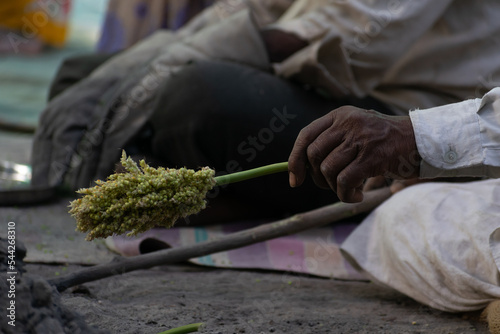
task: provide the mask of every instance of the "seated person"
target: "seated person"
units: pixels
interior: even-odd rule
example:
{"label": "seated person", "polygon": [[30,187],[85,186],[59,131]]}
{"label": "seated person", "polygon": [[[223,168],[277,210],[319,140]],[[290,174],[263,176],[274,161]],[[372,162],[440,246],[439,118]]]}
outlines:
{"label": "seated person", "polygon": [[491,301],[500,299],[500,181],[496,178],[500,178],[500,88],[494,88],[481,99],[474,99],[429,109],[412,111],[408,116],[387,116],[376,112],[347,107],[335,110],[310,124],[300,132],[289,158],[290,183],[293,188],[302,184],[308,170],[317,185],[330,188],[343,200],[349,202],[361,202],[363,195],[361,189],[364,179],[381,174],[404,179],[414,177],[423,178],[469,176],[494,178],[476,182],[454,184],[428,183],[410,187],[395,195],[369,215],[342,245],[343,252],[353,265],[364,272],[373,280],[396,289],[420,302],[441,310],[455,312],[475,311],[484,308]]}
{"label": "seated person", "polygon": [[[286,160],[300,129],[333,109],[346,105],[376,110],[389,114],[406,115],[408,110],[456,102],[492,89],[500,66],[497,47],[492,43],[500,29],[500,23],[496,18],[500,3],[493,1],[474,3],[464,1],[420,2],[402,1],[295,1],[275,0],[266,2],[250,1],[234,7],[235,1],[219,1],[177,32],[161,31],[129,49],[108,59],[84,78],[69,81],[71,86],[53,90],[52,99],[41,117],[33,148],[33,184],[39,186],[68,186],[72,189],[89,186],[96,179],[103,179],[112,172],[123,148],[130,154],[167,166],[196,168],[207,165],[223,174]],[[299,190],[283,186],[286,180],[273,176],[216,190],[210,199],[210,208],[199,216],[207,216],[212,210],[214,221],[283,216],[338,200],[332,193],[315,187],[310,183]]]}

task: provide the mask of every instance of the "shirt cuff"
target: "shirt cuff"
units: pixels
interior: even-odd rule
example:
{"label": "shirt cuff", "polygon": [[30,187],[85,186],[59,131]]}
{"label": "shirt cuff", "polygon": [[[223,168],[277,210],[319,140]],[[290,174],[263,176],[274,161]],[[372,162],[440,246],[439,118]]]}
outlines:
{"label": "shirt cuff", "polygon": [[484,176],[488,169],[483,165],[484,160],[479,121],[477,113],[481,104],[481,99],[473,99],[457,103],[429,109],[411,111],[410,116],[413,126],[418,150],[422,158],[420,177],[425,178],[448,176]]}

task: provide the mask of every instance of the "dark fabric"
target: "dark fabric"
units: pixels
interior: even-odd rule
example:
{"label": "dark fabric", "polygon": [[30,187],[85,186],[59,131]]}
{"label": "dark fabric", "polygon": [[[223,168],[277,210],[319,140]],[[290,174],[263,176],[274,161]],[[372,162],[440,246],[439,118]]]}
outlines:
{"label": "dark fabric", "polygon": [[[148,120],[143,117],[140,124],[134,123],[133,128],[143,128],[130,136],[131,140],[115,144],[134,156],[145,157],[159,166],[196,168],[206,165],[215,169],[218,174],[235,172],[278,162],[286,161],[298,133],[304,126],[333,109],[346,104],[387,112],[387,108],[373,99],[346,99],[342,101],[327,99],[292,82],[281,79],[271,74],[233,63],[210,61],[199,61],[187,64],[164,82],[148,113]],[[222,189],[216,189],[208,196],[211,204],[229,198],[256,208],[254,216],[285,215],[306,210],[337,201],[333,191],[318,189],[310,179],[301,188],[291,189],[288,185],[288,173],[282,173],[226,186]],[[97,55],[90,57],[80,57],[66,62],[55,79],[51,91],[55,96],[87,75],[101,63],[107,60],[106,56]],[[88,153],[80,164],[100,164],[96,159],[100,153]],[[86,182],[90,184],[93,179],[89,174]],[[82,143],[68,143],[76,147]],[[66,132],[76,131],[71,126]],[[100,145],[106,145],[106,136]],[[65,117],[79,117],[69,114]],[[77,131],[86,131],[81,127]],[[93,100],[97,107],[98,100]],[[103,178],[102,174],[94,177]]]}
{"label": "dark fabric", "polygon": [[95,69],[115,55],[116,54],[91,54],[89,55],[85,55],[68,58],[62,62],[52,82],[49,93],[48,100],[51,100],[60,93],[76,83],[89,75]]}
{"label": "dark fabric", "polygon": [[[151,106],[147,101],[142,105],[131,107],[116,117],[117,111],[121,111],[116,107],[148,72],[146,55],[127,65],[128,70],[111,70],[121,67],[110,65],[97,77],[86,77],[69,86],[55,81],[54,85],[67,88],[55,95],[41,115],[33,143],[32,154],[32,187],[64,187],[74,190],[91,185],[96,178],[104,178],[111,173],[125,143],[138,132],[150,116]],[[66,74],[62,73],[60,77],[65,78]],[[84,57],[81,61],[89,61]]]}
{"label": "dark fabric", "polygon": [[[353,100],[337,101],[326,99],[291,82],[279,78],[271,74],[233,63],[213,62],[198,62],[187,65],[162,87],[163,94],[158,97],[156,107],[150,121],[151,145],[151,155],[167,166],[196,168],[209,165],[219,173],[229,173],[279,162],[286,161],[299,131],[309,123],[333,109],[345,104],[349,104],[386,111],[385,107],[373,100]],[[333,192],[316,188],[311,179],[298,189],[289,188],[287,172],[230,185],[215,191],[214,197],[221,196],[236,198],[257,208],[272,207],[275,212],[286,214],[302,211],[337,201]]]}

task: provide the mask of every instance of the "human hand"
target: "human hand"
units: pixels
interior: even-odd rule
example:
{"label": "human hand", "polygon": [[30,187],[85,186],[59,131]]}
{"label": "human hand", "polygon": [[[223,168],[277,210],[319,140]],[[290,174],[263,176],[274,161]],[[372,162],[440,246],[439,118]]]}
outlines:
{"label": "human hand", "polygon": [[339,199],[345,202],[360,202],[363,198],[363,182],[366,178],[382,175],[395,179],[405,179],[418,177],[421,157],[418,153],[411,121],[408,116],[388,116],[372,110],[365,110],[350,106],[344,106],[329,113],[313,122],[302,130],[298,136],[289,158],[289,164],[290,186],[295,187],[301,185],[304,181],[308,168],[316,185],[325,188],[330,188],[337,193]]}
{"label": "human hand", "polygon": [[302,39],[295,34],[275,29],[269,29],[261,31],[261,35],[265,45],[268,53],[269,59],[272,63],[277,63],[281,62],[296,52],[308,45],[308,42]]}

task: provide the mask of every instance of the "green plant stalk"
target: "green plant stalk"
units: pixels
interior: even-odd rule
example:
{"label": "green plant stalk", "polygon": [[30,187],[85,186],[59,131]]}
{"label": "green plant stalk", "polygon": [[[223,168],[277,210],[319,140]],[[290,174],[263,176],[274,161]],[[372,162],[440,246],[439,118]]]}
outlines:
{"label": "green plant stalk", "polygon": [[288,162],[281,162],[252,169],[225,175],[222,175],[215,177],[216,183],[219,186],[242,181],[258,177],[275,173],[288,171]]}
{"label": "green plant stalk", "polygon": [[191,324],[172,329],[159,333],[160,334],[183,334],[188,333],[197,332],[201,325],[202,327],[203,323],[193,323],[195,324]]}
{"label": "green plant stalk", "polygon": [[261,176],[288,170],[288,162],[274,164],[232,174],[214,177],[216,171],[208,167],[204,167],[197,171],[185,168],[175,169],[150,167],[143,159],[138,164],[129,157],[122,151],[121,163],[127,173],[116,173],[109,176],[106,181],[97,180],[95,186],[78,190],[83,196],[70,202],[70,208],[69,213],[77,220],[77,231],[87,232],[86,240],[90,240],[107,237],[114,234],[123,234],[127,232],[127,236],[133,236],[159,225],[171,228],[180,219],[199,212],[207,206],[206,194],[216,185],[223,185],[250,179]]}

